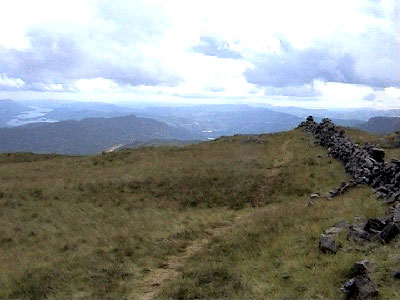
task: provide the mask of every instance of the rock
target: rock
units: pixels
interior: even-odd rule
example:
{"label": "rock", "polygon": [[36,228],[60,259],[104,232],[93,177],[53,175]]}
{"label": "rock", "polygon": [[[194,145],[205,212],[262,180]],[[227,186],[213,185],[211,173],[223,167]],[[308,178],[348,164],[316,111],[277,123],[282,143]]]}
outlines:
{"label": "rock", "polygon": [[374,147],[368,151],[373,159],[378,162],[384,162],[385,152],[384,150],[380,148]]}
{"label": "rock", "polygon": [[347,281],[341,290],[345,293],[345,300],[362,300],[378,296],[378,291],[374,283],[371,278],[367,275],[361,275]]}
{"label": "rock", "polygon": [[397,270],[397,271],[393,273],[393,277],[396,279],[400,279],[400,270]]}
{"label": "rock", "polygon": [[368,220],[364,228],[365,231],[372,233],[376,233],[382,231],[385,227],[386,226],[385,222],[382,221],[378,219],[368,219]]}
{"label": "rock", "polygon": [[400,205],[396,205],[394,208],[393,217],[393,222],[396,224],[400,224]]}
{"label": "rock", "polygon": [[380,233],[378,236],[382,241],[383,242],[387,244],[388,243],[400,233],[400,230],[398,226],[394,223],[389,223]]}
{"label": "rock", "polygon": [[338,248],[335,241],[333,237],[330,236],[325,234],[321,234],[319,238],[319,247],[322,252],[327,253],[331,253],[335,254],[337,252]]}
{"label": "rock", "polygon": [[378,291],[374,283],[368,274],[368,267],[369,263],[365,260],[361,260],[363,261],[356,262],[351,269],[351,273],[354,277],[347,281],[341,289],[345,294],[345,299],[350,300],[360,300],[378,296]]}
{"label": "rock", "polygon": [[352,266],[350,273],[351,271],[352,276],[354,276],[368,274],[368,270],[369,262],[366,260],[362,260],[357,262]]}
{"label": "rock", "polygon": [[347,222],[343,220],[340,221],[334,224],[334,228],[335,227],[346,229],[350,228],[350,224]]}
{"label": "rock", "polygon": [[344,230],[344,228],[336,227],[335,226],[330,228],[329,228],[324,231],[324,234],[329,235],[336,235],[342,231]]}
{"label": "rock", "polygon": [[322,196],[318,193],[314,193],[310,195],[310,198],[313,199],[319,198]]}
{"label": "rock", "polygon": [[351,226],[347,235],[347,239],[352,240],[359,242],[368,241],[371,239],[371,234],[368,232],[358,227]]}

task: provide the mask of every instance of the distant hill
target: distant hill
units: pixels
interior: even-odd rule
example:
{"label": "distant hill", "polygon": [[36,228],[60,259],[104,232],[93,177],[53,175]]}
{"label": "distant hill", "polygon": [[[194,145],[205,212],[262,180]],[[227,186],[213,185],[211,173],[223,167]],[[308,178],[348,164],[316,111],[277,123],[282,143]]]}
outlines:
{"label": "distant hill", "polygon": [[155,107],[137,110],[134,112],[138,115],[153,118],[171,125],[182,127],[193,132],[204,133],[210,138],[215,138],[223,135],[248,134],[269,133],[290,130],[296,127],[304,118],[295,116],[287,113],[277,112],[266,108],[247,106],[249,105],[198,105],[187,107]]}
{"label": "distant hill", "polygon": [[14,116],[19,114],[23,112],[32,110],[33,109],[28,106],[12,100],[6,99],[0,99],[0,127],[4,127],[7,126],[7,122]]}
{"label": "distant hill", "polygon": [[175,139],[186,140],[201,139],[201,136],[192,133],[180,128],[176,128],[155,120],[146,118],[140,118],[133,115],[111,118],[90,118],[79,121],[65,121],[54,123],[37,123],[11,128],[0,128],[0,152],[20,152],[53,153],[83,155],[97,153],[110,148],[115,145],[124,144],[128,144],[137,141],[146,141],[154,139]]}
{"label": "distant hill", "polygon": [[381,134],[387,134],[392,133],[398,131],[400,131],[400,117],[373,117],[368,120],[368,121],[357,126],[356,127],[363,130]]}

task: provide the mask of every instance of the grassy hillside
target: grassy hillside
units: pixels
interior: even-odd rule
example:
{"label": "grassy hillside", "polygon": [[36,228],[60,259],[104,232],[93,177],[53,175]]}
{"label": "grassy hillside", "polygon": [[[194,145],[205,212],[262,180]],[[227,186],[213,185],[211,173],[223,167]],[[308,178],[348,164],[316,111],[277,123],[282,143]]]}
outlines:
{"label": "grassy hillside", "polygon": [[347,280],[349,268],[356,260],[367,258],[371,261],[372,275],[384,298],[400,297],[398,289],[391,276],[392,269],[400,266],[395,243],[386,246],[353,244],[341,237],[341,250],[335,255],[322,254],[318,249],[318,235],[338,221],[382,215],[384,208],[374,197],[369,188],[357,188],[331,201],[309,199],[309,194],[315,192],[324,194],[344,180],[349,178],[340,162],[327,157],[325,149],[314,144],[312,137],[299,130],[269,135],[228,137],[205,143],[178,148],[168,147],[133,149],[86,157],[22,154],[0,155],[0,192],[0,298],[104,298],[165,299],[242,298],[257,299],[340,298],[339,287]]}

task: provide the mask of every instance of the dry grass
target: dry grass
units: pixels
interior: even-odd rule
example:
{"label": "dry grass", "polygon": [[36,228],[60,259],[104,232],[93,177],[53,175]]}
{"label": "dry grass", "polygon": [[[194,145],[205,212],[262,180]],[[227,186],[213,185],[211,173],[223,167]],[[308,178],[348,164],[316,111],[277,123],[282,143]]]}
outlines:
{"label": "dry grass", "polygon": [[[382,283],[388,281],[388,265],[398,263],[389,254],[395,251],[391,246],[377,248],[376,252],[350,251],[356,245],[350,245],[343,240],[343,251],[334,256],[318,253],[316,239],[323,230],[342,218],[351,221],[355,215],[373,216],[382,213],[382,207],[375,201],[367,188],[357,189],[331,202],[322,200],[314,205],[308,206],[310,192],[326,193],[348,177],[339,162],[327,157],[324,149],[314,145],[312,138],[300,130],[285,133],[260,136],[261,144],[249,142],[241,136],[222,138],[217,141],[179,148],[167,147],[138,149],[87,157],[41,156],[22,154],[0,156],[0,298],[119,298],[135,295],[142,286],[144,278],[155,269],[164,267],[169,257],[181,255],[189,243],[207,237],[212,241],[189,259],[177,277],[160,287],[161,296],[181,299],[219,297],[235,298],[244,297],[263,298],[336,297],[338,286],[345,280],[348,267],[361,256],[370,256],[376,270],[374,274]],[[223,236],[213,236],[214,229],[227,225],[231,224]],[[232,222],[250,210],[255,211],[252,217],[237,223]],[[388,254],[389,259],[380,264],[380,259]],[[386,295],[396,295],[389,286]]]}

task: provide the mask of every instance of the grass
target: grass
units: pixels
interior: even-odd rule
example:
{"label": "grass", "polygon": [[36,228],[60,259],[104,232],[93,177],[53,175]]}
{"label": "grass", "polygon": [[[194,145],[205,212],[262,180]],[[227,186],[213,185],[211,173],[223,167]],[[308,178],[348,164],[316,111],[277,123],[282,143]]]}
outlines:
{"label": "grass", "polygon": [[[159,297],[179,299],[218,298],[336,298],[340,296],[338,289],[346,280],[350,266],[358,259],[368,257],[372,263],[374,279],[381,285],[380,290],[384,297],[399,296],[390,273],[395,266],[399,266],[394,243],[383,247],[353,244],[340,237],[342,248],[336,255],[324,255],[318,251],[318,236],[323,230],[344,219],[350,222],[357,216],[370,217],[381,215],[384,209],[367,187],[357,188],[331,201],[321,200],[310,202],[309,194],[317,192],[324,194],[348,178],[340,162],[326,156],[325,149],[315,145],[312,138],[300,130],[290,132],[259,136],[260,143],[251,143],[241,136],[219,138],[215,141],[181,148],[169,147],[133,149],[86,157],[70,157],[50,155],[18,154],[0,155],[0,298],[117,298],[137,296],[145,278],[156,269],[165,267],[169,257],[182,255],[188,245],[195,241],[206,238],[210,241],[184,263],[177,277],[172,277],[159,288]],[[226,227],[222,234],[214,234],[215,229]]]}

